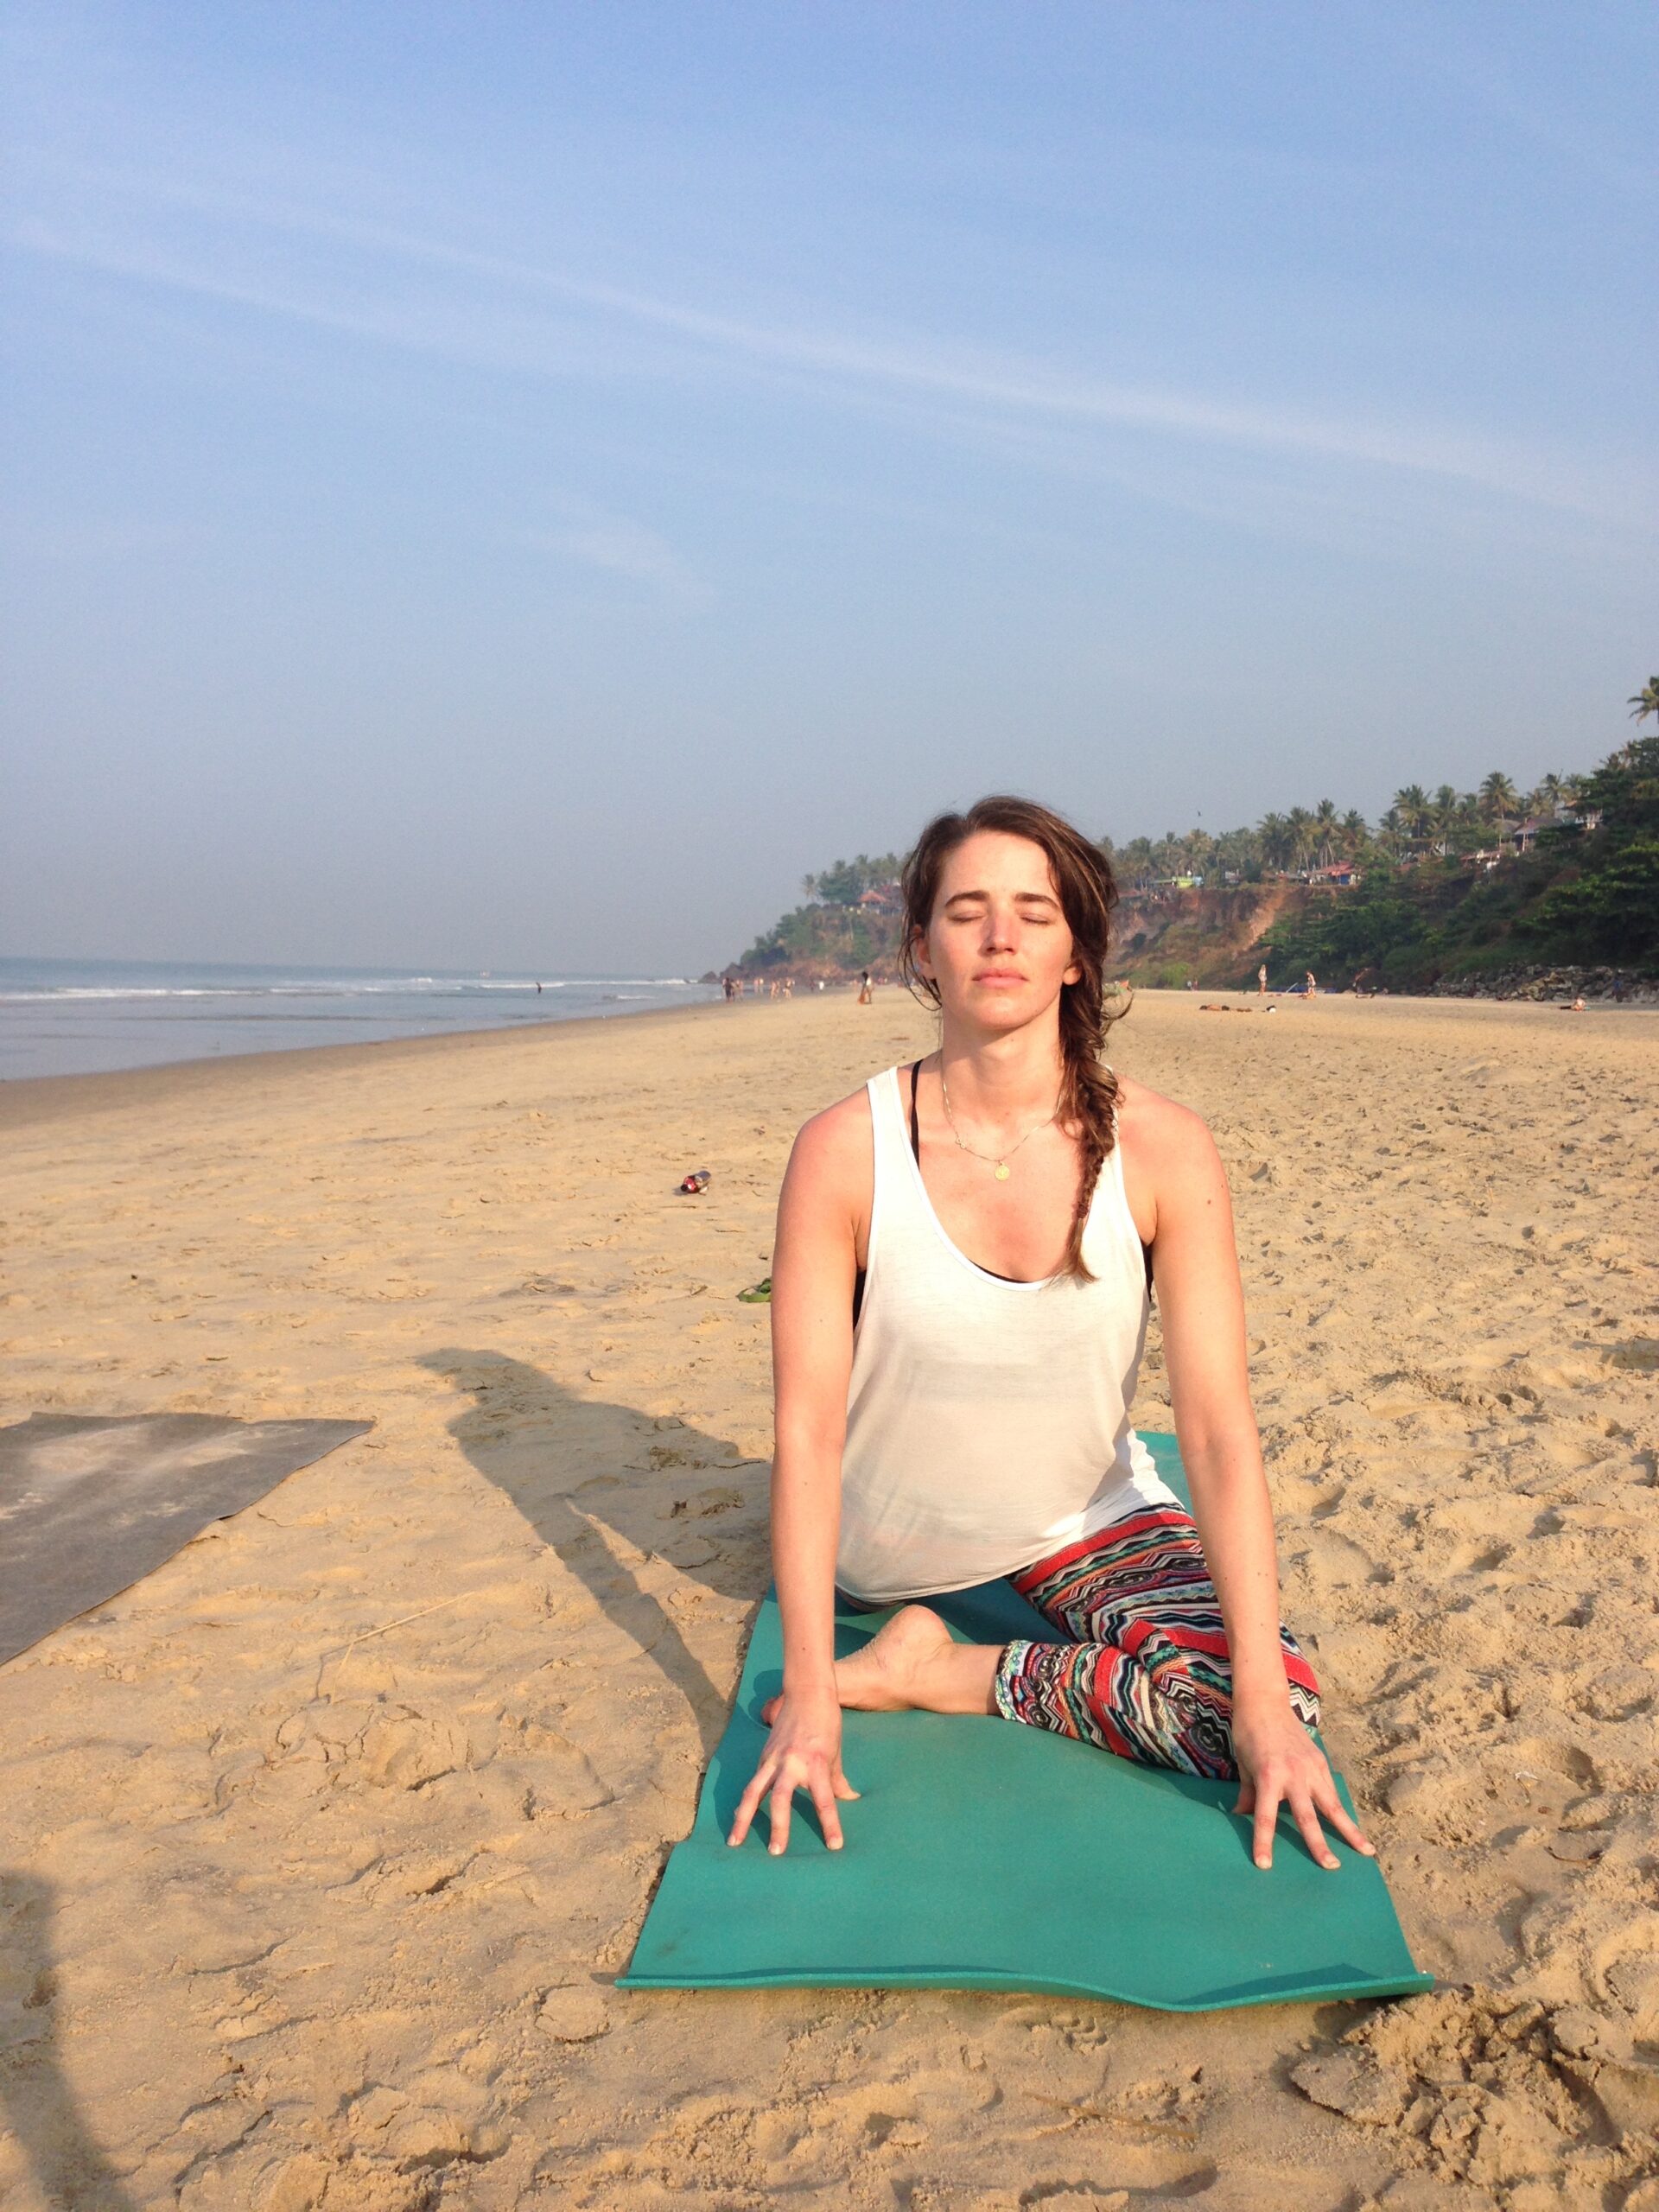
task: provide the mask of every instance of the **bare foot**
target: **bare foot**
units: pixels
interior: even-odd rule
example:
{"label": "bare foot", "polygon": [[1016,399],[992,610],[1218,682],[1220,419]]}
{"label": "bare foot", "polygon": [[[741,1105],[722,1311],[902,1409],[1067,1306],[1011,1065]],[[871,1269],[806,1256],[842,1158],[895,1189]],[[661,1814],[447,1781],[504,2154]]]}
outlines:
{"label": "bare foot", "polygon": [[[880,1712],[907,1710],[918,1707],[933,1710],[925,1681],[931,1662],[957,1649],[943,1618],[925,1605],[912,1605],[902,1607],[861,1650],[835,1664],[837,1698],[842,1708]],[[780,1700],[775,1698],[763,1708],[762,1719],[770,1725]]]}

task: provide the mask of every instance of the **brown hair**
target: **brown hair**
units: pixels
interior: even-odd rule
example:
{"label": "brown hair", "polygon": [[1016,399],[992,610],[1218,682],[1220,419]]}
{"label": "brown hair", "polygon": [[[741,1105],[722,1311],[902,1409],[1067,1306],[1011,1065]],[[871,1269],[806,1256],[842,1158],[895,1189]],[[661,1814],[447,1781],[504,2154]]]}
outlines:
{"label": "brown hair", "polygon": [[1105,964],[1118,893],[1111,868],[1103,851],[1060,816],[1037,803],[1009,796],[990,796],[978,801],[964,813],[944,813],[926,825],[901,874],[904,911],[899,969],[912,992],[940,1005],[938,986],[921,974],[917,960],[918,942],[928,931],[945,861],[968,838],[985,831],[1025,838],[1045,851],[1073,940],[1073,962],[1082,970],[1077,982],[1062,985],[1058,1022],[1064,1072],[1057,1120],[1080,1131],[1083,1171],[1062,1273],[1084,1281],[1093,1279],[1081,1255],[1084,1233],[1101,1169],[1114,1146],[1117,1079],[1100,1058],[1109,1019],[1103,1003]]}

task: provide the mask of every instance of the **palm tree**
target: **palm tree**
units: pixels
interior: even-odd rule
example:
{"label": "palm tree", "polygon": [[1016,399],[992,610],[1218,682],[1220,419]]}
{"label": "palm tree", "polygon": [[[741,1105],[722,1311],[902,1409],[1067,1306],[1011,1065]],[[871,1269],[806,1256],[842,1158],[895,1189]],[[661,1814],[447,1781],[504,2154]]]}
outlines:
{"label": "palm tree", "polygon": [[1350,860],[1353,859],[1366,841],[1369,832],[1365,819],[1357,810],[1351,809],[1343,816],[1340,825],[1340,835],[1344,855]]}
{"label": "palm tree", "polygon": [[1151,843],[1145,836],[1140,836],[1131,840],[1120,849],[1118,855],[1120,872],[1139,888],[1146,889],[1153,874]]}
{"label": "palm tree", "polygon": [[1501,771],[1492,771],[1484,779],[1479,788],[1479,803],[1483,817],[1491,822],[1495,822],[1505,816],[1516,814],[1519,804],[1518,795],[1510,779]]}
{"label": "palm tree", "polygon": [[1289,828],[1285,817],[1274,811],[1263,817],[1258,829],[1264,862],[1269,867],[1281,868],[1287,863],[1291,851]]}
{"label": "palm tree", "polygon": [[1430,803],[1422,787],[1413,784],[1396,791],[1391,810],[1398,817],[1398,827],[1408,839],[1420,838],[1427,835],[1430,816]]}
{"label": "palm tree", "polygon": [[1292,866],[1299,871],[1306,869],[1311,861],[1316,844],[1314,818],[1305,807],[1294,806],[1287,818],[1287,831],[1290,844]]}
{"label": "palm tree", "polygon": [[1651,714],[1659,723],[1659,676],[1650,676],[1641,692],[1632,696],[1628,702],[1633,716],[1640,722]]}
{"label": "palm tree", "polygon": [[1317,855],[1319,864],[1323,867],[1331,865],[1334,857],[1334,847],[1338,831],[1338,817],[1334,802],[1327,798],[1319,801],[1314,813],[1314,823],[1319,840]]}

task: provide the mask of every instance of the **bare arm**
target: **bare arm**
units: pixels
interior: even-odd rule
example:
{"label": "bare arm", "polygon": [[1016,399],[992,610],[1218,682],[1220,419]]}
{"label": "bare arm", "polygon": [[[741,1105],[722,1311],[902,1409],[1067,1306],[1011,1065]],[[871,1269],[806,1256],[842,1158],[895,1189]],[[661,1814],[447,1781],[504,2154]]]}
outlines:
{"label": "bare arm", "polygon": [[742,1842],[762,1797],[770,1793],[771,1850],[786,1847],[793,1791],[809,1789],[830,1848],[840,1848],[842,1836],[836,1800],[854,1796],[840,1763],[841,1717],[834,1679],[834,1578],[839,1524],[841,1464],[852,1353],[852,1301],[856,1264],[856,1165],[870,1153],[867,1109],[861,1141],[856,1100],[816,1118],[798,1135],[781,1192],[773,1255],[772,1313],[775,1409],[772,1503],[773,1563],[783,1630],[785,1684],[766,1747],[738,1808],[729,1841]]}
{"label": "bare arm", "polygon": [[773,1560],[784,1627],[785,1689],[810,1693],[833,1680],[833,1589],[839,1524],[841,1465],[852,1354],[852,1304],[855,1268],[854,1224],[838,1183],[836,1134],[813,1122],[798,1138],[780,1197],[773,1261],[772,1315],[775,1438],[772,1495]]}
{"label": "bare arm", "polygon": [[1281,1610],[1272,1513],[1249,1387],[1243,1299],[1225,1173],[1209,1131],[1197,1116],[1161,1101],[1148,1135],[1157,1215],[1153,1255],[1175,1424],[1200,1535],[1222,1613],[1232,1667],[1234,1747],[1242,1775],[1238,1810],[1255,1815],[1254,1855],[1259,1866],[1269,1865],[1278,1804],[1288,1802],[1313,1858],[1330,1867],[1337,1864],[1320,1830],[1320,1815],[1357,1849],[1371,1849],[1341,1806],[1323,1755],[1291,1707],[1279,1636]]}

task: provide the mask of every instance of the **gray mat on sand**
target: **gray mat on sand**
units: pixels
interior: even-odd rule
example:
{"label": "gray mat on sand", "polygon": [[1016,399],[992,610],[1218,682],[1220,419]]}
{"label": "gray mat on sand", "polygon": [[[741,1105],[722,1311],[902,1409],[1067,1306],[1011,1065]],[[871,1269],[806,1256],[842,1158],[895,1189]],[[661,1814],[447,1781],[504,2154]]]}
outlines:
{"label": "gray mat on sand", "polygon": [[200,1414],[99,1417],[39,1414],[0,1430],[0,1664],[88,1609],[100,1605],[152,1572],[210,1523],[246,1508],[285,1478],[372,1427],[369,1421],[302,1420],[245,1422]]}

